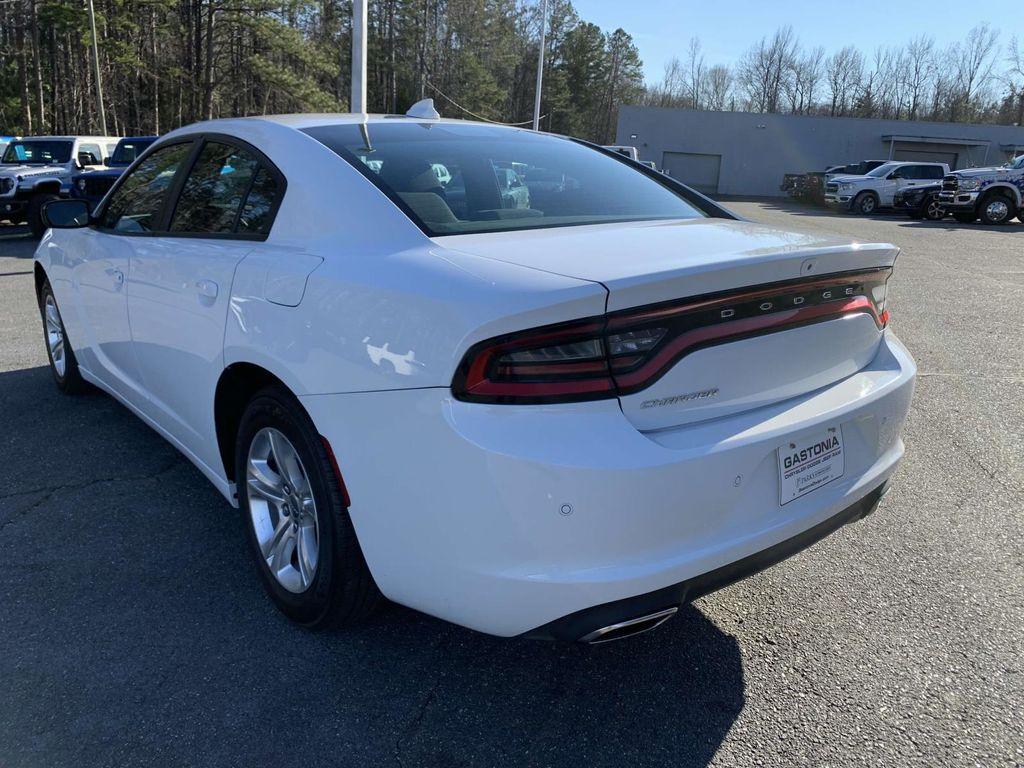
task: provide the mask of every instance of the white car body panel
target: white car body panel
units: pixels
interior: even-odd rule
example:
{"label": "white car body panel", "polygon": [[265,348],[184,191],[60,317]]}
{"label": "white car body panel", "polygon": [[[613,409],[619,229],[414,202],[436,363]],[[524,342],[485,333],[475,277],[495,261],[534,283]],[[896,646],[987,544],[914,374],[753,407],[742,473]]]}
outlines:
{"label": "white car body panel", "polygon": [[[369,568],[386,597],[493,635],[516,635],[588,607],[666,587],[777,544],[847,508],[889,479],[903,451],[899,433],[913,392],[914,362],[893,334],[862,314],[703,349],[682,359],[646,390],[618,398],[550,405],[492,405],[456,400],[452,378],[470,346],[505,334],[673,299],[800,278],[892,266],[898,249],[720,219],[594,225],[430,238],[359,172],[297,127],[361,120],[350,115],[219,120],[179,130],[167,139],[206,131],[234,136],[266,151],[289,183],[266,241],[117,236],[92,229],[50,231],[35,256],[52,284],[84,377],[114,395],[187,455],[233,505],[234,485],[218,448],[213,399],[222,373],[241,363],[261,367],[293,391],[336,454],[352,503],[350,511]],[[841,428],[846,450],[844,476],[784,506],[779,505],[778,447],[825,427]],[[719,397],[644,413],[643,400],[691,388],[719,388]]]}

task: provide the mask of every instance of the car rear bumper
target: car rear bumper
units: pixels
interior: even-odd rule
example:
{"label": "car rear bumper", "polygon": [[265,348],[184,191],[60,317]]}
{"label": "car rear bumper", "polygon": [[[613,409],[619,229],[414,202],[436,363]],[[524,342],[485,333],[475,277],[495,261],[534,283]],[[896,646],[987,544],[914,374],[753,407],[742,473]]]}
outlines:
{"label": "car rear bumper", "polygon": [[[855,374],[828,387],[780,403],[687,426],[642,433],[626,420],[616,400],[545,406],[496,406],[455,402],[446,388],[306,396],[301,400],[336,453],[352,502],[351,515],[369,566],[383,593],[392,600],[466,626],[503,637],[534,633],[561,637],[571,633],[556,622],[568,616],[688,583],[690,598],[714,580],[707,575],[778,546],[855,507],[888,481],[904,450],[899,434],[909,407],[915,374],[914,362],[891,331],[885,332],[873,362]],[[779,504],[778,447],[814,435],[828,426],[842,429],[845,458],[844,476],[783,506]]]}
{"label": "car rear bumper", "polygon": [[524,634],[530,639],[592,642],[596,643],[619,638],[603,630],[623,628],[618,634],[629,636],[641,617],[659,616],[696,599],[760,572],[808,548],[845,525],[859,521],[873,512],[888,488],[887,481],[839,513],[796,535],[771,547],[687,580],[649,593],[589,608],[561,618]]}

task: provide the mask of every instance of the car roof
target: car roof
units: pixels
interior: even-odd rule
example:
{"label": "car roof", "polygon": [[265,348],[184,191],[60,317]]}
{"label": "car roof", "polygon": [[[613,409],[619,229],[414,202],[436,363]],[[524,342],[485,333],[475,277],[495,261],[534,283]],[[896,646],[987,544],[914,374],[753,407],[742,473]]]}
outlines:
{"label": "car roof", "polygon": [[25,141],[64,141],[85,140],[108,141],[118,141],[122,137],[114,136],[74,135],[64,135],[58,136],[48,135],[46,136],[26,136],[16,140]]}
{"label": "car roof", "polygon": [[176,136],[188,133],[216,132],[221,129],[253,127],[268,123],[293,129],[299,131],[309,128],[336,125],[380,124],[387,123],[437,124],[478,125],[505,128],[513,130],[522,127],[452,118],[428,119],[403,115],[344,113],[303,113],[297,114],[267,115],[231,118],[223,118],[189,124],[160,137]]}

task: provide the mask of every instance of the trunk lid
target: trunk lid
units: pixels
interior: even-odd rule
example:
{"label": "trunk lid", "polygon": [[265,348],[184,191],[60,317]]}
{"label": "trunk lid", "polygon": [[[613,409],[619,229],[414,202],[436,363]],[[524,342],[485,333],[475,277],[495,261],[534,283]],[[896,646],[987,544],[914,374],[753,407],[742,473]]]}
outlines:
{"label": "trunk lid", "polygon": [[[887,244],[866,244],[819,234],[795,232],[742,221],[701,219],[684,221],[635,223],[464,235],[436,239],[447,248],[604,284],[608,292],[609,327],[635,325],[636,309],[654,304],[672,308],[700,298],[700,312],[674,324],[654,352],[665,354],[656,376],[645,379],[641,372],[616,374],[623,412],[639,430],[655,430],[721,416],[791,398],[828,385],[861,369],[874,357],[882,334],[877,317],[884,303],[884,276],[880,288],[875,284],[877,275],[862,280],[862,276],[893,265],[899,249]],[[669,356],[667,346],[683,327],[690,340]],[[868,294],[877,307],[852,302],[860,294]]]}

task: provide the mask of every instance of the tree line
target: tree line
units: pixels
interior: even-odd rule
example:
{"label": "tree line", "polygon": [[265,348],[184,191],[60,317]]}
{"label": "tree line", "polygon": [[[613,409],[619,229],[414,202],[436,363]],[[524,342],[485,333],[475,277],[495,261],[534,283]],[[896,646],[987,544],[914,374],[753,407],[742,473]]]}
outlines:
{"label": "tree line", "polygon": [[[350,88],[352,2],[348,0],[95,0],[101,78],[108,131],[116,135],[160,133],[197,120],[227,116],[310,111],[347,111]],[[541,20],[538,2],[522,0],[370,0],[368,16],[368,98],[370,111],[400,113],[419,98],[432,97],[444,115],[516,123],[532,120]],[[91,58],[91,33],[85,0],[3,0],[0,4],[0,131],[20,135],[99,132]],[[643,92],[641,61],[632,37],[622,29],[606,31],[580,18],[569,0],[549,0],[542,128],[602,141],[614,134],[618,105],[639,101]]]}
{"label": "tree line", "polygon": [[784,26],[753,44],[733,66],[707,64],[699,38],[692,38],[682,57],[673,58],[665,67],[662,80],[646,89],[642,103],[655,106],[909,120],[1024,124],[1024,51],[1015,37],[1001,46],[999,32],[982,23],[966,32],[961,40],[940,48],[930,36],[918,36],[901,46],[880,46],[868,55],[850,45],[828,54],[822,46],[804,47],[790,26]]}
{"label": "tree line", "polygon": [[[926,36],[898,48],[882,47],[869,56],[849,45],[827,56],[822,47],[804,48],[790,27],[783,27],[752,45],[735,64],[708,64],[697,37],[666,66],[662,81],[645,85],[638,47],[625,29],[604,30],[580,17],[570,0],[549,0],[542,128],[607,143],[614,139],[618,107],[623,104],[909,119],[1024,123],[1024,55],[1014,38],[1001,46],[998,33],[984,24],[969,31],[961,41],[942,49]],[[347,111],[350,84],[352,2],[348,0],[94,0],[100,70],[108,132],[117,135],[160,133],[197,120],[229,116],[311,111]],[[419,98],[433,97],[443,115],[528,124],[532,116],[541,22],[539,0],[370,0],[368,19],[368,94],[370,111],[400,113]],[[92,37],[85,0],[0,0],[0,132],[20,135],[100,132],[91,55]]]}

